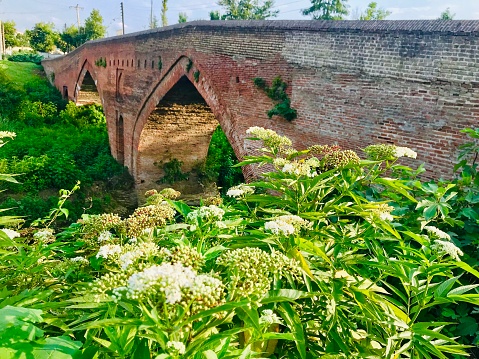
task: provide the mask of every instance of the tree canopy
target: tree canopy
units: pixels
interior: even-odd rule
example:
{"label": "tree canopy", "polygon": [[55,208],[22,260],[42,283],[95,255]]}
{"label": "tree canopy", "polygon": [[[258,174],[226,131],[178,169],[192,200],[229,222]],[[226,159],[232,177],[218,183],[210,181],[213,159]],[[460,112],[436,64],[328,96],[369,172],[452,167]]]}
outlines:
{"label": "tree canopy", "polygon": [[453,14],[450,9],[451,8],[448,8],[444,11],[443,11],[438,19],[439,20],[453,20],[456,14]]}
{"label": "tree canopy", "polygon": [[[224,8],[226,12],[221,18],[223,20],[262,20],[277,16],[279,12],[278,10],[272,10],[274,4],[274,0],[219,0],[218,4]],[[218,12],[210,12],[210,20],[217,20],[216,16],[220,16]]]}
{"label": "tree canopy", "polygon": [[44,52],[49,52],[55,50],[55,45],[58,41],[59,35],[54,29],[53,23],[45,23],[41,22],[36,24],[32,30],[27,30],[27,34],[30,39],[30,43],[32,48],[37,51]]}
{"label": "tree canopy", "polygon": [[360,15],[359,19],[362,20],[383,20],[388,17],[392,13],[382,8],[379,8],[377,2],[373,1],[368,4],[368,6],[364,12]]}
{"label": "tree canopy", "polygon": [[29,46],[29,41],[27,36],[23,34],[17,32],[16,27],[16,25],[14,21],[6,21],[2,22],[4,28],[5,44],[6,47],[27,46]]}
{"label": "tree canopy", "polygon": [[302,10],[303,15],[310,15],[313,19],[318,20],[343,20],[349,13],[347,2],[349,0],[311,0],[311,7]]}

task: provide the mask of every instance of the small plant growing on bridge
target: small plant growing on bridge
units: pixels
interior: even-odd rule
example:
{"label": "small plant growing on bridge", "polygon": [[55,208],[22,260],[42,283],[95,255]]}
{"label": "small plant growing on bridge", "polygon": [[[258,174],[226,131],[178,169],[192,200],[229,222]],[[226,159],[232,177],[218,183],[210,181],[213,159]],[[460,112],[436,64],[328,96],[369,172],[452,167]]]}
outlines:
{"label": "small plant growing on bridge", "polygon": [[173,183],[189,179],[189,173],[183,172],[181,168],[183,164],[183,162],[175,158],[174,158],[169,161],[165,163],[162,162],[154,164],[163,170],[165,174],[162,178],[157,181],[157,183],[166,183],[173,184]]}
{"label": "small plant growing on bridge", "polygon": [[291,121],[297,118],[297,110],[291,107],[291,101],[286,92],[287,83],[282,80],[280,76],[276,76],[272,82],[271,87],[268,87],[264,79],[258,77],[253,79],[254,84],[261,89],[266,93],[268,97],[277,102],[273,108],[266,113],[270,119],[273,115],[277,115],[282,117],[289,121]]}
{"label": "small plant growing on bridge", "polygon": [[159,56],[158,61],[158,70],[160,70],[161,72],[162,68],[162,60],[161,56]]}
{"label": "small plant growing on bridge", "polygon": [[101,57],[95,61],[95,65],[97,66],[106,68],[107,64],[106,58]]}
{"label": "small plant growing on bridge", "polygon": [[198,70],[194,72],[193,75],[195,82],[198,82],[199,81],[200,71]]}
{"label": "small plant growing on bridge", "polygon": [[189,59],[189,61],[186,67],[186,71],[189,72],[191,69],[193,65],[193,63],[191,59]]}

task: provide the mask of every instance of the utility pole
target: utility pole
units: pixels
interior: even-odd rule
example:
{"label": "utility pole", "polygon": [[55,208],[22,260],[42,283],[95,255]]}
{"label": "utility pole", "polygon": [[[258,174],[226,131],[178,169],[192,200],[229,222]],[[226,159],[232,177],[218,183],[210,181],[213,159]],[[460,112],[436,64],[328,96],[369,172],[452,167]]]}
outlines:
{"label": "utility pole", "polygon": [[85,8],[81,7],[77,4],[76,6],[70,6],[70,8],[72,8],[76,9],[77,16],[77,20],[78,30],[80,29],[80,18],[79,11],[84,9]]}
{"label": "utility pole", "polygon": [[154,28],[153,27],[153,0],[151,0],[150,15],[150,29]]}
{"label": "utility pole", "polygon": [[2,60],[6,53],[5,40],[4,25],[2,21],[0,21],[0,60]]}
{"label": "utility pole", "polygon": [[124,36],[125,32],[125,28],[124,15],[124,11],[123,2],[121,2],[121,9],[122,25],[122,33]]}

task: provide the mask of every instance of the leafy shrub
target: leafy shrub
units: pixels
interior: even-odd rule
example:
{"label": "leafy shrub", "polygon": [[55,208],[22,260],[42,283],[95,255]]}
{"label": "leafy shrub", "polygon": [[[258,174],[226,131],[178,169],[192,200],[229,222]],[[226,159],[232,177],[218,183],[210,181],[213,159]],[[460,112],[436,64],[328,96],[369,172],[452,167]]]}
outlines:
{"label": "leafy shrub", "polygon": [[189,176],[189,173],[184,173],[181,168],[184,163],[175,158],[167,162],[163,163],[163,162],[156,164],[158,166],[163,169],[164,173],[163,177],[156,182],[160,183],[167,183],[172,184],[179,181],[188,180]]}
{"label": "leafy shrub", "polygon": [[43,61],[43,56],[40,55],[34,52],[19,52],[14,54],[13,54],[8,57],[8,60],[14,62],[31,62],[37,64],[41,64],[42,59]]}
{"label": "leafy shrub", "polygon": [[76,106],[76,104],[72,102],[69,102],[64,110],[60,112],[60,117],[62,121],[66,124],[70,124],[76,127],[83,127],[91,125],[98,126],[103,125],[101,126],[106,126],[106,120],[101,106],[96,104],[92,104],[81,106]]}
{"label": "leafy shrub", "polygon": [[202,176],[208,181],[215,182],[220,189],[223,195],[226,193],[227,189],[244,181],[244,178],[240,167],[232,167],[238,163],[238,161],[232,147],[231,146],[220,126],[218,126],[213,133],[210,143],[206,160],[203,166],[199,167],[200,175]]}

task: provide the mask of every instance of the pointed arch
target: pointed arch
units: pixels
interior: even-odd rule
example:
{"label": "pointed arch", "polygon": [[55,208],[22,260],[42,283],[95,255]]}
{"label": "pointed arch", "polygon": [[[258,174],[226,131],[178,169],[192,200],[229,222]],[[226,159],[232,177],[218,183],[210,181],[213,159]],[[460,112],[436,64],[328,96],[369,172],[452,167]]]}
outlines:
{"label": "pointed arch", "polygon": [[[232,126],[231,115],[218,96],[214,86],[208,78],[204,76],[201,65],[193,61],[188,57],[183,55],[168,69],[157,83],[152,88],[139,110],[133,128],[131,140],[131,156],[130,171],[136,179],[138,175],[137,163],[139,154],[138,150],[140,141],[141,134],[148,120],[149,115],[153,112],[157,105],[168,92],[179,82],[182,77],[187,77],[205,101],[221,126],[233,148],[237,151],[238,146],[234,146],[234,138],[232,138]],[[200,74],[199,79],[195,79],[195,72]],[[235,153],[237,156],[242,154]]]}
{"label": "pointed arch", "polygon": [[93,81],[98,92],[100,99],[101,103],[103,98],[103,97],[101,89],[98,85],[97,77],[95,72],[88,60],[85,60],[82,66],[79,74],[75,83],[73,99],[75,103],[78,103],[80,90],[87,74],[89,74]]}

